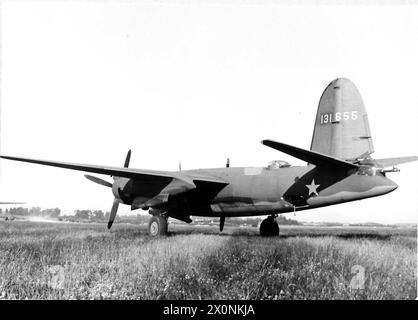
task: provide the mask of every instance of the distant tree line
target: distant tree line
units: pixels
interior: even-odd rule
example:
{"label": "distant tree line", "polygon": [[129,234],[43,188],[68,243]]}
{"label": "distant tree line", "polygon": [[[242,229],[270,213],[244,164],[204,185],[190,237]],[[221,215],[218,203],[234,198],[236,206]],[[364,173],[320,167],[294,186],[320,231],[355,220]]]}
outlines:
{"label": "distant tree line", "polygon": [[[42,211],[40,207],[25,208],[21,207],[17,207],[15,208],[5,209],[4,213],[6,214],[18,216],[34,216],[43,217],[56,218],[60,216],[61,210],[58,208],[42,209]],[[0,214],[2,214],[4,210],[0,209]]]}
{"label": "distant tree line", "polygon": [[288,218],[284,217],[286,216],[279,215],[276,219],[277,223],[280,225],[301,225],[301,223],[296,220],[295,220]]}
{"label": "distant tree line", "polygon": [[74,217],[77,219],[86,220],[103,221],[108,219],[109,213],[107,212],[105,213],[101,210],[75,210],[74,213]]}
{"label": "distant tree line", "polygon": [[[73,215],[68,215],[62,216],[58,219],[62,220],[74,222],[105,222],[109,220],[110,212],[108,211],[104,212],[101,210],[75,210]],[[149,215],[137,214],[135,215],[119,215],[115,217],[115,222],[138,223],[147,223],[149,219]]]}

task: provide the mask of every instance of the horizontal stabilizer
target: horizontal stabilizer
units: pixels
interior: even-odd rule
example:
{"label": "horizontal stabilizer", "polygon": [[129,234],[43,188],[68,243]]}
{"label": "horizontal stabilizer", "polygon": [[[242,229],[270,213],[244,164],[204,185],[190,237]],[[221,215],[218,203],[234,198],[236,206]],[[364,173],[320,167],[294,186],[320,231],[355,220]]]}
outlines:
{"label": "horizontal stabilizer", "polygon": [[263,144],[272,148],[288,154],[299,159],[306,161],[311,164],[318,166],[334,167],[338,167],[348,169],[354,169],[359,168],[358,166],[349,162],[325,155],[320,153],[299,148],[289,145],[283,143],[277,142],[270,140],[263,140],[262,142]]}
{"label": "horizontal stabilizer", "polygon": [[380,159],[375,159],[375,161],[378,166],[383,168],[397,165],[418,160],[418,157],[416,156],[409,156],[407,157],[388,158]]}

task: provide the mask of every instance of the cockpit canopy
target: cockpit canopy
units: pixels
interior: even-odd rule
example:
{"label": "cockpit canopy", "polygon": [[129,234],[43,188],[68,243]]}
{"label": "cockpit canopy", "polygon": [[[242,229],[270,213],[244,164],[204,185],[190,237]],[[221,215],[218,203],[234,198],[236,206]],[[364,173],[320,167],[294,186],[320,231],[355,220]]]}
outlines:
{"label": "cockpit canopy", "polygon": [[376,175],[380,173],[380,171],[375,167],[369,166],[365,165],[367,166],[360,166],[356,173],[359,175],[375,176]]}
{"label": "cockpit canopy", "polygon": [[281,168],[290,167],[290,164],[287,162],[283,160],[274,160],[270,162],[269,162],[267,166],[267,169],[270,170],[275,170]]}

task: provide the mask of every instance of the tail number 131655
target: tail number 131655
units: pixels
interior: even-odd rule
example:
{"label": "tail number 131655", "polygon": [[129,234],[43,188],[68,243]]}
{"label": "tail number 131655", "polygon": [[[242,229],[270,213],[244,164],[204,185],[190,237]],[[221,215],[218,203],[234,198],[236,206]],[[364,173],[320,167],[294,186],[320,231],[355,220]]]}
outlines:
{"label": "tail number 131655", "polygon": [[320,115],[320,124],[324,124],[331,123],[339,122],[343,120],[345,121],[348,120],[356,120],[358,117],[358,111],[347,111],[345,112],[328,113]]}

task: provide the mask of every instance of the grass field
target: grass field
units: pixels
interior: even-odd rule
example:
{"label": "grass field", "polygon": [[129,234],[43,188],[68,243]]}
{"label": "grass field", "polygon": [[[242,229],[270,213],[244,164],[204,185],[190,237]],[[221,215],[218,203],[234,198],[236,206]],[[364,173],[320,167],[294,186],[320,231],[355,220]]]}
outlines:
{"label": "grass field", "polygon": [[[5,299],[415,299],[417,291],[417,229],[345,227],[281,227],[281,236],[277,238],[260,238],[256,228],[227,228],[220,236],[217,227],[170,225],[170,235],[159,240],[147,237],[146,226],[115,224],[110,233],[104,224],[40,223],[19,221],[0,222],[0,298]],[[356,275],[350,272],[355,264],[364,268],[364,289],[357,289],[349,284]]]}

